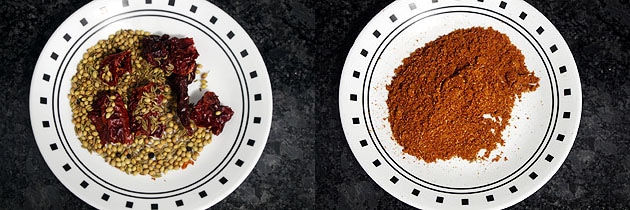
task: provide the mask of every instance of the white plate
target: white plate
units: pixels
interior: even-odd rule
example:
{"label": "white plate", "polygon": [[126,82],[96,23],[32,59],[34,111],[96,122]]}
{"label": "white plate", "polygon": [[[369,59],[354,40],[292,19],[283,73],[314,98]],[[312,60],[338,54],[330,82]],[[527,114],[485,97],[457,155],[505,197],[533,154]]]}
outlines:
{"label": "white plate", "polygon": [[[374,181],[390,194],[409,205],[425,209],[496,209],[509,207],[531,195],[546,183],[559,168],[569,153],[577,133],[581,112],[581,87],[577,68],[569,48],[556,28],[539,12],[524,1],[479,0],[475,1],[440,0],[399,0],[386,7],[371,20],[359,35],[347,57],[341,78],[339,95],[341,120],[347,141],[359,163]],[[511,40],[524,54],[527,68],[541,78],[540,86],[535,92],[525,93],[521,101],[514,108],[510,125],[503,134],[506,144],[495,151],[509,159],[496,162],[484,161],[468,162],[460,158],[428,164],[402,152],[402,148],[392,139],[386,101],[388,93],[385,86],[391,82],[394,71],[411,52],[428,42],[459,28],[468,28],[474,26],[491,27],[509,36]]]}
{"label": "white plate", "polygon": [[[262,153],[268,137],[272,115],[272,98],[270,82],[264,62],[253,41],[239,24],[222,10],[207,1],[159,0],[120,0],[116,1],[98,0],[89,3],[74,13],[55,31],[42,51],[33,74],[30,92],[30,112],[32,128],[40,151],[51,170],[66,187],[84,201],[99,209],[205,209],[220,201],[239,186],[251,171]],[[77,65],[85,51],[99,40],[106,38],[120,29],[141,29],[156,34],[168,34],[180,37],[193,37],[200,55],[196,62],[204,64],[203,71],[209,71],[208,89],[217,93],[223,103],[232,107],[235,113],[221,134],[213,137],[213,141],[204,148],[195,164],[184,170],[171,171],[161,178],[153,179],[148,176],[136,176],[128,175],[106,163],[103,158],[84,149],[76,137],[71,119],[72,114],[67,97],[70,87],[70,79],[75,74]],[[191,102],[195,102],[200,98],[199,83],[190,86]]]}

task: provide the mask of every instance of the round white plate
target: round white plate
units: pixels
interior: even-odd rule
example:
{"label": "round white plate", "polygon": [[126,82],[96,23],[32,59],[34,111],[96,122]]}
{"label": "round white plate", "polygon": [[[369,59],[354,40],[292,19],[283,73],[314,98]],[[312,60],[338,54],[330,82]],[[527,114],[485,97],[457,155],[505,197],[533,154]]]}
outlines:
{"label": "round white plate", "polygon": [[[362,167],[376,183],[393,196],[410,205],[425,209],[496,209],[509,207],[531,195],[546,183],[559,168],[569,153],[577,133],[581,112],[581,88],[577,67],[568,46],[556,28],[539,12],[524,1],[490,0],[461,1],[453,0],[399,0],[391,4],[375,16],[360,33],[347,57],[341,78],[339,95],[341,120],[348,144]],[[391,129],[388,121],[387,94],[386,85],[390,83],[396,67],[402,64],[402,60],[412,52],[426,43],[459,28],[469,28],[475,26],[490,27],[508,35],[511,40],[524,54],[527,68],[540,78],[540,87],[534,92],[525,93],[521,101],[517,101],[509,125],[503,134],[506,144],[492,153],[507,158],[497,162],[485,161],[468,162],[458,158],[429,164],[405,153],[391,136]]]}
{"label": "round white plate", "polygon": [[[84,201],[99,209],[205,209],[220,201],[239,186],[251,171],[262,153],[269,133],[272,115],[272,96],[270,82],[264,62],[256,46],[242,27],[226,13],[211,3],[200,0],[189,1],[179,0],[97,0],[89,3],[74,13],[55,31],[42,51],[33,74],[30,92],[30,112],[32,128],[40,151],[51,170],[66,187]],[[207,89],[216,92],[223,104],[231,106],[235,112],[233,118],[227,123],[223,132],[204,148],[195,164],[184,170],[171,171],[160,178],[153,179],[149,176],[139,176],[128,175],[105,162],[103,158],[84,149],[75,134],[71,120],[72,114],[67,97],[71,85],[70,81],[84,52],[96,42],[121,29],[141,29],[156,34],[168,34],[179,37],[192,37],[200,55],[196,62],[204,65],[202,71],[209,71]],[[203,95],[199,90],[199,82],[190,86],[191,102],[195,102]]]}

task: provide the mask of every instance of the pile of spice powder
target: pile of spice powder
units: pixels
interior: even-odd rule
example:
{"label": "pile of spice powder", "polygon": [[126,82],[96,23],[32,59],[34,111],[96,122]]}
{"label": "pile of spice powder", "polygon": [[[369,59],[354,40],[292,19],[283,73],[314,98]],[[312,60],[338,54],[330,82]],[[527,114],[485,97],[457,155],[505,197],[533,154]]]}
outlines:
{"label": "pile of spice powder", "polygon": [[[394,139],[403,147],[403,151],[429,163],[439,160],[447,160],[457,157],[470,161],[488,158],[491,152],[504,143],[502,132],[508,124],[515,101],[521,98],[522,93],[536,90],[540,79],[526,68],[523,55],[510,41],[507,36],[491,28],[474,27],[466,29],[459,29],[438,38],[417,49],[403,60],[403,64],[395,69],[395,75],[387,88],[389,92],[387,103],[389,110],[389,119]],[[477,154],[483,149],[487,149],[481,157]]]}

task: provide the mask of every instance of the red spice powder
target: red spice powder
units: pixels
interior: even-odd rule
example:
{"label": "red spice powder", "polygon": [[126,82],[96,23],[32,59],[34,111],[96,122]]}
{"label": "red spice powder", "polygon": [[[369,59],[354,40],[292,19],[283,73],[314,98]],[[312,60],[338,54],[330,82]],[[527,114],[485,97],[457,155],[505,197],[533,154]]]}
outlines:
{"label": "red spice powder", "polygon": [[[522,93],[536,90],[540,79],[526,68],[523,55],[510,41],[507,36],[491,28],[474,27],[466,29],[459,29],[428,43],[423,47],[416,50],[403,60],[403,64],[395,69],[395,76],[387,87],[389,92],[387,103],[389,110],[389,119],[394,139],[403,147],[403,151],[427,162],[434,162],[438,160],[447,160],[456,157],[471,161],[488,158],[492,150],[504,144],[501,134],[508,124],[515,101],[521,98]],[[487,150],[481,157],[477,155],[483,148]]]}

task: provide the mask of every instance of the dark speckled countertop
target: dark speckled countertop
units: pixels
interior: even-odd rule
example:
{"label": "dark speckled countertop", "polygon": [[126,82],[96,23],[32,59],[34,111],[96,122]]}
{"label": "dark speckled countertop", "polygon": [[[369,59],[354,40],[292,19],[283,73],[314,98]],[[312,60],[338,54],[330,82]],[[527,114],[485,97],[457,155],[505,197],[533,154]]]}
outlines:
{"label": "dark speckled countertop", "polygon": [[[271,78],[274,102],[274,114],[271,132],[265,151],[253,171],[241,186],[213,208],[221,209],[411,209],[382,190],[361,168],[346,143],[340,123],[337,98],[340,75],[347,52],[363,26],[391,1],[299,0],[266,0],[258,1],[236,0],[210,0],[238,21],[250,35],[263,55]],[[626,0],[581,0],[557,1],[527,0],[557,27],[571,48],[579,69],[583,91],[583,110],[579,133],[569,156],[561,168],[545,186],[511,209],[630,209],[630,67],[630,3]],[[37,148],[29,120],[28,97],[32,73],[39,54],[51,34],[71,13],[85,4],[85,0],[7,0],[0,3],[0,30],[3,34],[0,50],[0,120],[0,209],[90,209],[91,207],[76,197],[59,182],[48,168]]]}

